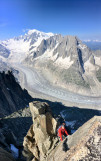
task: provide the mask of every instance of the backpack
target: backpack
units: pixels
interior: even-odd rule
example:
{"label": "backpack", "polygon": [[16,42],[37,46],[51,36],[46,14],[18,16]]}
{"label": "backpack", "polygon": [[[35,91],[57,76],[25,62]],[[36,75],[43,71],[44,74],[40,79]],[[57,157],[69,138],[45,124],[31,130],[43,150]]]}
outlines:
{"label": "backpack", "polygon": [[57,135],[59,135],[58,133],[59,127],[60,129],[62,125],[60,125],[57,130]]}

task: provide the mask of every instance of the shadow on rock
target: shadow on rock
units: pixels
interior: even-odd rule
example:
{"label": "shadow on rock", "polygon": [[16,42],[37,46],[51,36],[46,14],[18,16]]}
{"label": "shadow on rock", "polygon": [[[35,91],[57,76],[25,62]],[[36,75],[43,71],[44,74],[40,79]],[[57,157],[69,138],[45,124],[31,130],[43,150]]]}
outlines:
{"label": "shadow on rock", "polygon": [[101,110],[89,109],[76,107],[74,106],[66,106],[60,102],[53,102],[48,100],[35,98],[34,101],[46,102],[48,103],[55,118],[58,118],[60,123],[62,124],[65,120],[66,122],[66,128],[70,136],[72,133],[71,129],[72,130],[76,130],[86,122],[90,119],[96,115],[97,116],[101,116]]}
{"label": "shadow on rock", "polygon": [[[22,109],[17,112],[16,112],[5,118],[0,119],[0,132],[2,136],[3,139],[0,139],[0,147],[4,148],[7,150],[9,150],[4,147],[6,146],[8,148],[9,145],[7,144],[14,144],[14,142],[12,143],[10,139],[10,137],[11,134],[15,136],[16,138],[16,144],[17,148],[21,147],[21,152],[22,150],[22,148],[23,140],[27,133],[29,129],[32,124],[32,116],[30,111],[29,108],[24,108],[26,109]],[[53,102],[48,100],[42,99],[32,99],[35,101],[46,102],[48,103],[50,107],[54,117],[57,120],[55,121],[59,120],[60,124],[64,121],[66,121],[67,129],[67,130],[70,136],[71,134],[71,129],[76,130],[86,122],[90,119],[96,115],[99,116],[101,115],[100,111],[91,109],[86,109],[75,107],[69,107],[64,105],[60,102]],[[65,151],[65,152],[69,150],[67,143],[68,143],[67,139],[65,139],[65,140],[63,143],[63,151]],[[10,135],[8,133],[10,130]],[[51,122],[49,121],[48,121],[49,123]],[[43,130],[45,129],[43,128],[42,128]],[[51,132],[51,129],[50,130]]]}

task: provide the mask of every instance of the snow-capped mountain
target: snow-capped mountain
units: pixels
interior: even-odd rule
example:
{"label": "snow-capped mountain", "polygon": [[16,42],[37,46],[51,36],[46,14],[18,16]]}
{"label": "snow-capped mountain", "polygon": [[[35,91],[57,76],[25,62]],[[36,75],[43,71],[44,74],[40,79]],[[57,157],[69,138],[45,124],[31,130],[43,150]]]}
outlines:
{"label": "snow-capped mountain", "polygon": [[10,53],[10,49],[9,51],[7,48],[0,44],[0,60],[3,61],[7,61],[5,60],[9,57]]}
{"label": "snow-capped mountain", "polygon": [[[8,57],[7,61],[12,62],[17,62],[15,63],[21,62],[25,59],[27,55],[31,53],[33,51],[35,51],[40,44],[43,39],[45,39],[50,38],[48,37],[55,35],[52,33],[47,33],[41,32],[37,30],[33,29],[35,30],[29,30],[28,33],[23,36],[20,36],[16,38],[14,38],[7,40],[1,42],[1,45],[9,51],[10,51],[9,57]],[[0,45],[0,51],[2,50]]]}
{"label": "snow-capped mountain", "polygon": [[[63,78],[66,77],[66,82],[71,82],[72,80],[72,84],[74,82],[79,83],[80,82],[81,84],[84,83],[84,80],[82,76],[85,70],[84,67],[84,63],[90,58],[91,54],[91,52],[88,47],[81,42],[77,37],[73,36],[68,36],[56,35],[46,40],[42,40],[41,44],[37,47],[37,50],[33,52],[33,54],[28,55],[28,56],[25,61],[30,64],[35,64],[35,66],[41,67],[48,68],[49,71],[50,69],[52,73],[56,72],[60,75],[61,79],[65,79]],[[75,73],[77,78],[78,77],[76,82],[75,77]]]}
{"label": "snow-capped mountain", "polygon": [[[44,71],[42,72],[44,73],[48,71],[49,76],[48,79],[53,82],[59,85],[59,84],[63,84],[63,87],[66,87],[71,90],[76,91],[80,89],[79,87],[86,88],[90,90],[94,93],[100,89],[101,89],[101,52],[94,52],[89,49],[86,44],[85,44],[75,36],[70,36],[54,35],[54,36],[42,41],[35,51],[34,51],[26,57],[25,62],[28,66],[28,64],[35,67],[39,68]],[[75,88],[76,89],[72,88],[76,84]],[[50,78],[52,77],[53,79]]]}
{"label": "snow-capped mountain", "polygon": [[33,59],[33,61],[37,59],[46,59],[53,60],[55,64],[59,65],[63,65],[64,67],[64,68],[68,69],[68,65],[70,64],[72,65],[75,60],[79,58],[79,62],[82,64],[83,62],[81,61],[87,61],[91,54],[91,52],[89,48],[80,41],[77,37],[73,36],[67,36],[63,37],[62,35],[55,35],[54,37],[50,37],[50,38],[46,40],[42,40],[41,44],[37,47],[37,51],[36,49],[33,53],[34,54],[28,55],[29,59]]}
{"label": "snow-capped mountain", "polygon": [[[74,85],[76,85],[76,89],[75,89],[77,92],[78,86],[83,86],[81,87],[92,89],[93,93],[101,88],[101,52],[99,51],[95,52],[88,48],[87,45],[80,40],[75,36],[64,36],[57,34],[50,33],[46,33],[35,30],[29,30],[28,33],[23,36],[22,36],[4,41],[1,42],[1,52],[0,57],[3,57],[7,62],[14,63],[22,63],[36,67],[42,70],[44,74],[48,71],[48,75],[50,75],[48,79],[54,83],[59,84],[63,84],[64,87],[68,86],[69,90]],[[2,54],[2,50],[5,52],[4,56],[3,54]],[[4,50],[3,49],[3,46],[6,50]],[[51,75],[52,77],[53,79],[51,80]]]}

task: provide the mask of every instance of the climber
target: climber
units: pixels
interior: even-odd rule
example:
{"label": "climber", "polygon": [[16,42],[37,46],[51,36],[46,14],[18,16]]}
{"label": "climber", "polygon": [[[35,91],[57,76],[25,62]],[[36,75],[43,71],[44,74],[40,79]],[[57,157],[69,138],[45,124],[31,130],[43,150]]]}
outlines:
{"label": "climber", "polygon": [[61,141],[63,140],[63,136],[67,136],[66,135],[68,136],[68,133],[65,127],[65,123],[63,123],[58,129],[58,136],[60,137]]}

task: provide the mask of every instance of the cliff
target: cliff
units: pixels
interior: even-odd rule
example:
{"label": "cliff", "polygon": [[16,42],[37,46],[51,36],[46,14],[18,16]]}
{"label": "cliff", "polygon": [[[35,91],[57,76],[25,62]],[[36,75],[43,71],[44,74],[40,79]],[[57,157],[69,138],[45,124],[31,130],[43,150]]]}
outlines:
{"label": "cliff", "polygon": [[58,138],[56,136],[56,129],[57,125],[58,125],[56,120],[55,119],[52,115],[51,110],[48,104],[44,102],[41,102],[35,101],[29,104],[31,109],[30,110],[32,114],[32,117],[33,123],[24,139],[23,145],[24,147],[23,155],[29,160],[31,160],[33,157],[35,161],[40,160],[45,161],[47,157],[47,156],[50,152],[55,146],[55,145],[58,140]]}
{"label": "cliff", "polygon": [[16,81],[11,71],[7,71],[9,72],[4,73],[6,72],[0,72],[0,117],[3,117],[12,113],[19,110],[20,109],[24,108],[32,99],[24,88],[24,91]]}
{"label": "cliff", "polygon": [[[95,116],[78,129],[74,134],[68,137],[68,140],[65,140],[62,144],[62,141],[60,144],[48,157],[47,161],[81,161],[95,160],[100,161],[101,153],[101,120],[101,116]],[[65,151],[63,151],[63,146],[64,142],[68,146],[69,150]]]}
{"label": "cliff", "polygon": [[58,128],[59,122],[53,116],[51,112],[50,108],[48,104],[44,102],[39,102],[35,101],[35,102],[30,103],[30,109],[32,116],[33,123],[24,139],[23,146],[24,146],[23,155],[28,159],[34,161],[71,161],[92,160],[100,160],[101,153],[100,152],[101,144],[100,140],[101,136],[101,116],[95,116],[84,124],[73,134],[68,136],[69,137],[63,140],[65,141],[60,142],[56,134],[56,129]]}

